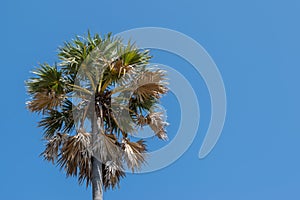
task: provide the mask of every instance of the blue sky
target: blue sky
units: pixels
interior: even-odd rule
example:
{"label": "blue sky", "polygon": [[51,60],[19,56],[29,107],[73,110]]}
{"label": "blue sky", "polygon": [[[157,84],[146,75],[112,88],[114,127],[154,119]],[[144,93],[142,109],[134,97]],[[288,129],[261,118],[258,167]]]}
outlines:
{"label": "blue sky", "polygon": [[[25,92],[24,81],[30,76],[29,71],[40,62],[55,63],[57,47],[77,34],[82,35],[89,29],[93,32],[105,33],[110,32],[117,33],[133,28],[152,26],[164,27],[179,31],[193,38],[207,50],[218,66],[225,84],[228,103],[226,123],[220,140],[209,156],[202,160],[198,160],[198,151],[209,123],[210,109],[209,95],[201,77],[196,75],[189,64],[175,56],[164,52],[154,51],[154,61],[172,66],[184,74],[192,83],[201,104],[201,121],[197,136],[190,148],[181,158],[167,168],[151,173],[139,175],[129,175],[121,183],[121,189],[105,192],[105,199],[115,200],[120,199],[190,199],[221,200],[225,199],[240,200],[287,199],[292,200],[300,199],[300,104],[299,54],[300,38],[299,17],[300,2],[295,0],[278,1],[280,0],[246,1],[231,0],[191,1],[121,1],[44,1],[30,0],[26,1],[4,0],[0,8],[1,36],[1,45],[0,52],[2,64],[1,91],[1,131],[0,198],[34,200],[91,199],[91,190],[78,185],[76,179],[68,178],[56,167],[42,160],[39,156],[43,149],[40,129],[36,128],[38,117],[29,113],[25,108],[25,102],[28,98]],[[162,100],[168,111],[171,124],[168,130],[171,138],[178,128],[178,110],[176,102],[172,97]]]}

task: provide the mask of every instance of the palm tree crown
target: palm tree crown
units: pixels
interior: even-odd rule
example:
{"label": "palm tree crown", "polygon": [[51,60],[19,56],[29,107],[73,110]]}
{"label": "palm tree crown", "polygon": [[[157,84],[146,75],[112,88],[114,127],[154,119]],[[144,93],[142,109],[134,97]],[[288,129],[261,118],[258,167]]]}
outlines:
{"label": "palm tree crown", "polygon": [[27,106],[29,110],[42,115],[42,119],[37,124],[43,128],[44,138],[47,143],[44,151],[41,155],[47,160],[58,165],[65,170],[67,176],[77,176],[79,183],[93,184],[93,180],[96,176],[93,172],[93,159],[101,163],[99,178],[105,189],[114,188],[119,184],[120,178],[125,176],[125,167],[134,171],[139,170],[146,160],[146,146],[144,140],[136,140],[134,136],[138,133],[141,127],[149,125],[159,139],[167,139],[165,127],[169,124],[164,120],[164,112],[158,110],[159,100],[168,90],[165,72],[149,64],[151,57],[148,50],[139,50],[132,42],[124,45],[121,39],[108,34],[102,37],[97,34],[93,36],[89,32],[86,37],[77,37],[71,42],[66,42],[59,50],[58,55],[59,61],[56,65],[42,64],[33,71],[34,76],[26,81],[27,90],[30,96]]}

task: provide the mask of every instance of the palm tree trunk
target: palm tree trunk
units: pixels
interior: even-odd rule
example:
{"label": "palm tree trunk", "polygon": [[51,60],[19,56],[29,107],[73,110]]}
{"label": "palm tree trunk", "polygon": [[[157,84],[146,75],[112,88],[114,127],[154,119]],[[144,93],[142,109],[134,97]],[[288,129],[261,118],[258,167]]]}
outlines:
{"label": "palm tree trunk", "polygon": [[92,158],[92,188],[93,200],[103,200],[103,188],[102,171],[102,164],[97,158],[93,157]]}
{"label": "palm tree trunk", "polygon": [[[92,192],[93,200],[103,200],[103,187],[102,170],[102,164],[97,158],[93,157],[92,158]],[[98,133],[97,122],[96,117],[95,115],[94,120],[92,120],[92,137],[94,141],[94,139]]]}

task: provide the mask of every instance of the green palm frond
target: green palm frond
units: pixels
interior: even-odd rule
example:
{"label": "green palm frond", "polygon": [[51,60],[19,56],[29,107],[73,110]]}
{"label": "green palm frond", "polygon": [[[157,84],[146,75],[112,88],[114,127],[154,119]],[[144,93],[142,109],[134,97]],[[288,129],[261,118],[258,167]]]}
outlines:
{"label": "green palm frond", "polygon": [[[102,61],[103,66],[107,67],[103,75],[103,80],[100,81],[100,88],[102,92],[106,89],[111,85],[114,84],[130,71],[133,69],[143,65],[146,65],[149,61],[151,57],[148,50],[141,51],[133,44],[128,43],[125,47],[120,38],[111,38],[111,44],[107,44],[105,41],[103,45],[100,45],[99,50],[94,52],[102,55],[98,57],[100,61]],[[96,57],[98,56],[91,56]]]}
{"label": "green palm frond", "polygon": [[139,101],[140,100],[136,97],[138,96],[132,96],[130,99],[129,103],[129,107],[130,109],[135,111],[136,114],[139,111],[143,110],[150,111],[152,107],[156,105],[158,103],[158,99],[157,99],[154,97],[153,96],[147,99],[144,99],[143,102]]}
{"label": "green palm frond", "polygon": [[142,50],[138,49],[136,45],[129,42],[128,42],[127,46],[122,45],[124,44],[118,46],[118,55],[117,59],[112,62],[110,66],[111,73],[118,76],[119,77],[125,74],[130,70],[138,66],[145,65],[148,63],[151,58],[151,57],[148,50],[140,51]]}
{"label": "green palm frond", "polygon": [[69,100],[65,100],[61,109],[62,110],[48,110],[46,114],[45,112],[45,117],[40,121],[38,125],[39,127],[43,127],[44,131],[44,134],[46,138],[53,136],[56,133],[61,131],[62,132],[67,133],[71,132],[74,128],[74,122],[73,115],[72,110],[73,112],[74,107],[71,101]]}
{"label": "green palm frond", "polygon": [[132,45],[130,41],[129,41],[125,48],[121,48],[119,49],[120,59],[121,60],[123,61],[124,66],[132,66],[143,65],[148,64],[149,60],[151,59],[151,57],[148,50],[142,51],[140,51],[134,43]]}
{"label": "green palm frond", "polygon": [[28,93],[33,97],[27,104],[29,110],[33,112],[44,112],[56,107],[59,106],[65,97],[65,81],[63,77],[62,72],[58,70],[56,66],[51,66],[47,64],[43,64],[39,68],[32,72],[36,76],[30,79],[26,82],[27,88]]}
{"label": "green palm frond", "polygon": [[46,64],[41,64],[40,67],[33,71],[32,72],[36,77],[30,79],[26,82],[28,89],[27,91],[31,94],[33,94],[37,92],[42,92],[45,90],[53,90],[57,93],[63,93],[64,91],[64,81],[62,76],[62,72],[58,70],[57,66],[49,66],[51,65],[44,63]]}
{"label": "green palm frond", "polygon": [[77,36],[76,39],[71,42],[65,42],[63,47],[59,47],[59,51],[58,56],[61,61],[60,66],[61,66],[63,71],[68,75],[76,75],[77,72],[81,64],[94,49],[97,45],[99,45],[102,41],[101,37],[97,34],[92,38],[90,34],[89,33],[87,39],[83,39]]}

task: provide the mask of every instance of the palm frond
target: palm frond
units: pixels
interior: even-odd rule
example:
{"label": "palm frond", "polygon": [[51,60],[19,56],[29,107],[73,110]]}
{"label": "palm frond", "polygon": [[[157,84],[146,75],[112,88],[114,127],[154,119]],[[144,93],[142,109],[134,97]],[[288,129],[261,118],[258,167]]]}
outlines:
{"label": "palm frond", "polygon": [[63,134],[57,133],[56,135],[49,139],[46,145],[46,147],[43,153],[41,153],[41,157],[42,155],[47,161],[51,161],[53,165],[56,160],[57,160],[61,146],[67,138],[67,134]]}
{"label": "palm frond", "polygon": [[149,127],[153,130],[157,137],[161,139],[166,140],[168,139],[165,128],[169,125],[163,118],[164,118],[164,113],[162,112],[151,112],[145,117],[141,115],[138,118],[138,125],[144,126],[145,125],[149,125]]}
{"label": "palm frond", "polygon": [[63,71],[64,71],[69,75],[76,75],[77,72],[82,62],[86,59],[90,52],[92,52],[95,47],[100,44],[102,40],[98,34],[97,34],[92,38],[89,33],[87,40],[81,39],[81,38],[77,36],[72,42],[65,42],[64,46],[60,47],[59,48],[58,56],[61,61],[60,66],[62,66]]}
{"label": "palm frond", "polygon": [[122,62],[125,67],[128,66],[132,66],[143,65],[148,64],[148,63],[151,58],[151,57],[149,54],[149,50],[145,50],[141,51],[134,43],[132,43],[129,41],[127,45],[125,47],[119,48],[119,56],[120,54],[119,60],[122,60]]}
{"label": "palm frond", "polygon": [[160,70],[155,70],[157,71],[147,71],[143,73],[139,74],[139,78],[137,79],[135,84],[136,86],[136,90],[134,91],[134,95],[136,95],[139,102],[143,102],[148,99],[154,98],[159,99],[163,93],[164,95],[168,90],[166,86],[167,83],[165,81],[165,75],[164,71]]}
{"label": "palm frond", "polygon": [[30,111],[33,112],[43,112],[43,113],[54,108],[55,108],[61,104],[65,97],[64,95],[59,95],[57,94],[53,91],[44,90],[43,92],[38,92],[34,94],[33,93],[32,100],[28,102],[27,101],[27,106]]}
{"label": "palm frond", "polygon": [[102,165],[102,173],[104,189],[106,190],[110,188],[115,189],[113,188],[119,187],[119,185],[120,179],[125,177],[125,173],[118,163],[117,165],[116,163],[112,161],[109,161]]}
{"label": "palm frond", "polygon": [[83,183],[86,179],[86,185],[88,186],[91,180],[91,155],[92,157],[90,146],[90,138],[91,140],[90,134],[83,132],[79,131],[76,135],[72,136],[69,136],[64,143],[61,149],[61,152],[58,159],[57,163],[60,167],[65,169],[67,177],[68,176],[78,176],[78,180],[80,184]]}
{"label": "palm frond", "polygon": [[61,110],[62,111],[54,110],[50,110],[45,113],[45,116],[38,124],[39,127],[43,127],[44,131],[44,136],[47,138],[52,137],[56,133],[60,131],[69,133],[74,127],[74,123],[73,112],[74,107],[71,101],[66,99],[63,104]]}
{"label": "palm frond", "polygon": [[29,79],[26,83],[28,92],[31,96],[32,100],[27,103],[28,109],[33,112],[44,112],[51,109],[55,108],[61,104],[65,97],[65,80],[62,75],[62,73],[58,70],[56,66],[51,66],[47,64],[42,64],[39,69],[32,72],[36,77]]}
{"label": "palm frond", "polygon": [[144,164],[145,162],[145,158],[146,146],[144,140],[140,140],[136,142],[130,142],[129,139],[125,138],[122,140],[123,152],[123,157],[129,169],[133,170],[131,171],[133,172],[140,169],[143,163]]}
{"label": "palm frond", "polygon": [[29,94],[33,94],[38,92],[42,92],[45,90],[53,90],[57,93],[63,93],[64,91],[64,80],[62,76],[62,72],[57,69],[57,66],[50,66],[50,65],[46,63],[44,64],[40,64],[40,68],[38,68],[31,72],[36,76],[36,77],[29,79],[26,83],[28,91]]}
{"label": "palm frond", "polygon": [[151,57],[150,55],[149,57],[149,51],[147,50],[142,51],[135,46],[135,44],[131,44],[129,41],[126,47],[122,44],[117,45],[117,59],[113,60],[109,65],[110,69],[112,75],[118,78],[119,78],[134,68],[139,65],[144,65],[148,63]]}

